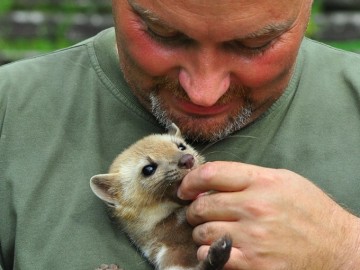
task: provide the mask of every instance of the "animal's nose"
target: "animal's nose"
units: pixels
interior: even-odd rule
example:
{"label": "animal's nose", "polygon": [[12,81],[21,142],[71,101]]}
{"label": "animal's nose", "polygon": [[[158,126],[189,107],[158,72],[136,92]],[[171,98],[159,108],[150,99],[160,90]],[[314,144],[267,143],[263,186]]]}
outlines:
{"label": "animal's nose", "polygon": [[183,168],[190,169],[194,166],[195,159],[194,159],[193,155],[190,154],[186,154],[184,155],[179,159],[178,164],[179,168]]}

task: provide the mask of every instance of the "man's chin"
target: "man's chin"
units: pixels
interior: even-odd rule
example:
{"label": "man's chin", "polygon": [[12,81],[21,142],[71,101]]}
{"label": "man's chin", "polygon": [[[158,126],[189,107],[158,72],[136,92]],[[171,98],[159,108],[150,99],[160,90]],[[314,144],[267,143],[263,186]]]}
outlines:
{"label": "man's chin", "polygon": [[220,140],[234,132],[242,128],[246,124],[242,122],[241,124],[235,120],[224,118],[218,119],[215,117],[191,116],[181,117],[170,117],[168,121],[165,123],[159,119],[158,119],[161,124],[168,125],[173,121],[180,129],[182,134],[187,140],[195,142],[212,142]]}
{"label": "man's chin", "polygon": [[196,141],[206,141],[211,142],[219,140],[242,128],[247,124],[248,124],[252,114],[252,106],[248,103],[243,107],[238,107],[228,111],[218,110],[217,113],[215,109],[209,114],[197,113],[197,107],[196,110],[191,107],[193,113],[186,113],[185,110],[177,109],[177,104],[171,105],[171,102],[164,102],[165,98],[161,98],[154,90],[150,95],[151,111],[159,123],[167,127],[173,122],[179,127],[184,137],[189,140]]}

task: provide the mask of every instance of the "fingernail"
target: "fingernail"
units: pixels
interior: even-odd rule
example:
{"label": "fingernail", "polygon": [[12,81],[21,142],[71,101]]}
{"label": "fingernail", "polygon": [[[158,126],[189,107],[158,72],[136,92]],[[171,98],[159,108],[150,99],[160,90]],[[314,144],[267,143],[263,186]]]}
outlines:
{"label": "fingernail", "polygon": [[180,187],[177,191],[177,195],[179,199],[184,200],[185,199],[180,189]]}

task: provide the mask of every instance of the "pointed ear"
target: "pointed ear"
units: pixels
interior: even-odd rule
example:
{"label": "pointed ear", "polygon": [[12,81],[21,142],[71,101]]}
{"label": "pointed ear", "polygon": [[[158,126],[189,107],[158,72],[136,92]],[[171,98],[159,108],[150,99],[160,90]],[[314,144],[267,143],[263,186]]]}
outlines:
{"label": "pointed ear", "polygon": [[175,123],[172,123],[168,129],[168,134],[171,135],[178,137],[182,137],[180,129],[179,129]]}
{"label": "pointed ear", "polygon": [[116,199],[114,190],[113,189],[114,178],[118,175],[116,174],[100,174],[93,176],[90,180],[90,186],[95,195],[101,199],[110,206],[115,207],[119,205],[119,203]]}

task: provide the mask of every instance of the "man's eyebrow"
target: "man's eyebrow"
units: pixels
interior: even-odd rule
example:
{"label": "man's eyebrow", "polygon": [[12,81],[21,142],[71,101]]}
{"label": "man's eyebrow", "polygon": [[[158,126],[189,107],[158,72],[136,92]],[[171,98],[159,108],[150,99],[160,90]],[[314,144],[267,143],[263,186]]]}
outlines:
{"label": "man's eyebrow", "polygon": [[254,39],[263,37],[279,35],[287,30],[292,27],[293,21],[291,20],[288,21],[279,23],[272,23],[267,25],[259,30],[258,30],[243,37],[239,37],[238,39],[240,40],[245,39]]}
{"label": "man's eyebrow", "polygon": [[[234,40],[239,40],[263,38],[269,36],[275,36],[280,34],[291,28],[292,24],[294,23],[293,20],[288,20],[288,21],[276,23],[271,23],[260,29],[244,36],[240,36],[235,38]],[[152,11],[145,8],[140,5],[134,0],[127,0],[129,4],[133,11],[137,14],[143,19],[147,21],[152,22],[163,25],[164,27],[173,28],[166,23],[162,20],[155,14]]]}
{"label": "man's eyebrow", "polygon": [[139,5],[136,1],[132,0],[127,0],[128,2],[128,3],[134,12],[144,19],[149,21],[151,22],[155,22],[160,23],[166,25],[162,20],[151,11]]}

